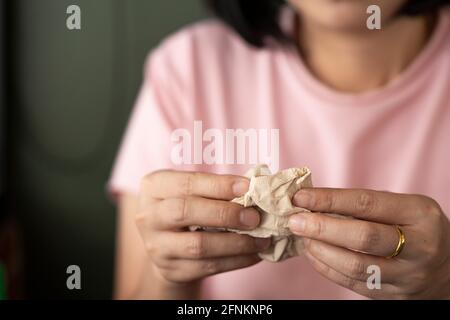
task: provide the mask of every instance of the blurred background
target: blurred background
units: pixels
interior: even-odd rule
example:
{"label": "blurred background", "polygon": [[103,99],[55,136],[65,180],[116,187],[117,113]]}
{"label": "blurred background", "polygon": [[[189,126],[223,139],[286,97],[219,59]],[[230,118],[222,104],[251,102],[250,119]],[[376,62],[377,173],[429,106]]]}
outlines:
{"label": "blurred background", "polygon": [[[0,298],[110,299],[112,294],[115,238],[115,207],[107,195],[105,187],[129,114],[142,78],[142,67],[147,53],[166,35],[191,22],[206,16],[200,0],[0,0],[1,25],[0,30],[0,164],[1,168],[0,183]],[[68,5],[78,5],[81,9],[81,30],[68,30],[66,25]],[[81,269],[81,290],[68,290],[66,268],[70,265],[78,265]]]}

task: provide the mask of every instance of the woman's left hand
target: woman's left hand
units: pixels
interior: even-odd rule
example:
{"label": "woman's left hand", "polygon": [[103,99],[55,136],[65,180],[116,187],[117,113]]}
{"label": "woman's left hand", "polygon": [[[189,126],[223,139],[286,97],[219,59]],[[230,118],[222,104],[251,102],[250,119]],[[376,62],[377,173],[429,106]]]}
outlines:
{"label": "woman's left hand", "polygon": [[[450,299],[450,223],[437,202],[425,196],[363,190],[313,188],[300,190],[294,197],[293,202],[296,206],[311,210],[314,213],[300,213],[291,217],[289,227],[294,233],[305,238],[306,250],[305,254],[317,271],[330,280],[367,297],[381,299]],[[379,267],[381,284],[379,289],[369,285],[373,271],[369,266]],[[398,257],[389,258],[396,250],[399,243],[399,234],[397,226],[404,232],[406,242]],[[356,219],[343,219],[319,213],[333,213],[352,217]]]}

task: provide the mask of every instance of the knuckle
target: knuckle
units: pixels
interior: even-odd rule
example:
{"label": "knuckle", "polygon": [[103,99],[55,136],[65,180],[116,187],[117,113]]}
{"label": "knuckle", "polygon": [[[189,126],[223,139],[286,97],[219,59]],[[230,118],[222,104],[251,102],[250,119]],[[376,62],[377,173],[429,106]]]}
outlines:
{"label": "knuckle", "polygon": [[323,245],[322,245],[317,241],[308,241],[307,250],[312,254],[317,257],[325,257],[327,253],[326,252],[324,249]]}
{"label": "knuckle", "polygon": [[315,259],[314,259],[310,261],[310,262],[314,268],[315,269],[320,273],[323,275],[328,278],[332,278],[332,273],[331,275],[332,270],[330,267],[325,264],[317,262],[319,261]]}
{"label": "knuckle", "polygon": [[149,257],[154,257],[158,256],[158,247],[154,241],[152,240],[154,239],[145,239],[144,242],[144,246]]}
{"label": "knuckle", "polygon": [[154,226],[156,220],[156,216],[159,209],[159,203],[149,203],[149,205],[144,208],[139,208],[133,218],[134,218],[134,222],[135,224],[141,232],[147,229],[152,229]]}
{"label": "knuckle", "polygon": [[147,174],[141,180],[140,186],[142,192],[146,193],[153,190],[154,186],[157,185],[157,182],[160,177],[164,174],[168,172],[168,170],[158,170]]}
{"label": "knuckle", "polygon": [[147,214],[140,212],[141,213],[137,213],[134,218],[135,224],[138,228],[139,229],[144,228],[147,224]]}
{"label": "knuckle", "polygon": [[163,262],[159,263],[154,262],[158,276],[172,284],[183,284],[191,281],[196,280],[195,274],[194,276],[191,271],[186,270],[190,268],[184,268],[176,264],[174,265],[172,261],[161,259],[159,259]]}
{"label": "knuckle", "polygon": [[411,289],[416,292],[422,289],[428,283],[430,279],[430,275],[427,272],[423,271],[418,271],[413,274],[409,282],[411,285]]}
{"label": "knuckle", "polygon": [[205,257],[207,252],[206,242],[206,238],[204,233],[202,232],[197,232],[192,234],[192,238],[191,236],[190,239],[187,243],[187,248],[186,248],[188,255],[189,255],[194,258],[199,259]]}
{"label": "knuckle", "polygon": [[416,282],[416,280],[421,281],[419,277],[422,277],[422,275],[415,275],[412,277],[408,277],[408,282],[405,282],[402,286],[397,288],[395,292],[395,298],[399,300],[407,300],[416,299],[420,298],[421,293],[425,291],[426,291],[427,287],[428,287],[428,283],[420,282]]}
{"label": "knuckle", "polygon": [[356,289],[358,282],[358,281],[352,278],[346,277],[344,280],[344,286],[350,289],[351,290],[352,290]]}
{"label": "knuckle", "polygon": [[322,198],[323,205],[325,209],[324,211],[328,211],[331,212],[335,206],[335,196],[333,192],[326,192],[324,196]]}
{"label": "knuckle", "polygon": [[426,215],[430,218],[440,218],[442,213],[440,206],[435,200],[431,198],[426,196],[422,196],[423,202],[423,209]]}
{"label": "knuckle", "polygon": [[193,185],[196,174],[195,172],[189,172],[184,175],[182,180],[181,182],[181,186],[182,194],[186,195],[184,196],[189,196],[193,195]]}
{"label": "knuckle", "polygon": [[150,258],[152,259],[151,260],[156,267],[160,270],[171,270],[172,265],[172,261],[163,256],[154,256]]}
{"label": "knuckle", "polygon": [[446,259],[447,255],[441,253],[447,251],[443,233],[441,230],[436,230],[427,240],[419,244],[418,249],[421,253],[420,254],[421,260],[424,265],[430,265],[442,263]]}
{"label": "knuckle", "polygon": [[216,217],[218,225],[219,226],[226,226],[231,225],[229,224],[233,222],[232,216],[233,217],[230,207],[225,204],[221,204],[217,206],[216,211]]}
{"label": "knuckle", "polygon": [[347,263],[347,271],[351,278],[360,279],[361,279],[365,278],[366,274],[366,268],[364,264],[364,263],[357,259],[350,259]]}
{"label": "knuckle", "polygon": [[374,193],[370,191],[364,190],[362,191],[361,191],[357,197],[355,204],[356,208],[355,209],[360,212],[363,212],[369,214],[373,212],[376,205],[376,198]]}
{"label": "knuckle", "polygon": [[158,271],[159,273],[164,279],[169,280],[171,278],[171,274],[172,274],[171,270],[170,270],[163,268],[158,268]]}
{"label": "knuckle", "polygon": [[364,252],[370,252],[374,250],[379,244],[381,239],[380,238],[380,233],[376,230],[372,228],[368,227],[362,227],[360,231],[359,240],[359,246],[358,250],[360,250]]}
{"label": "knuckle", "polygon": [[311,215],[311,217],[306,225],[305,229],[305,233],[313,238],[320,239],[325,235],[326,231],[326,225],[320,217]]}
{"label": "knuckle", "polygon": [[331,268],[325,265],[317,266],[316,264],[316,268],[319,268],[320,272],[326,276],[327,278],[332,279],[341,285],[352,290],[356,288],[358,284],[358,280],[355,279],[344,275],[336,277],[336,272]]}
{"label": "knuckle", "polygon": [[176,283],[181,282],[181,278],[180,280],[178,276],[177,278],[175,271],[170,269],[162,268],[158,270],[158,271],[161,277],[167,281]]}
{"label": "knuckle", "polygon": [[220,204],[217,208],[217,218],[219,226],[231,227],[235,227],[239,226],[240,222],[239,217],[239,210],[241,210],[231,204],[224,202],[226,203]]}
{"label": "knuckle", "polygon": [[219,270],[219,264],[217,261],[213,260],[206,260],[202,262],[201,267],[203,272],[210,275],[213,274],[217,273]]}
{"label": "knuckle", "polygon": [[153,216],[154,215],[149,212],[138,212],[134,217],[134,223],[139,233],[143,236],[154,230],[154,220],[155,220]]}
{"label": "knuckle", "polygon": [[153,172],[146,175],[141,179],[140,186],[140,190],[142,191],[146,191],[152,184],[152,182],[154,178],[154,172]]}
{"label": "knuckle", "polygon": [[189,204],[191,200],[188,198],[179,198],[174,200],[173,218],[174,222],[179,223],[181,223],[187,221],[189,217]]}
{"label": "knuckle", "polygon": [[208,179],[209,183],[208,187],[214,195],[215,194],[221,194],[223,189],[222,184],[220,178],[211,178],[213,179]]}
{"label": "knuckle", "polygon": [[436,258],[440,256],[440,249],[438,245],[432,244],[428,244],[423,250],[422,256],[424,261],[427,263],[430,263],[436,260]]}

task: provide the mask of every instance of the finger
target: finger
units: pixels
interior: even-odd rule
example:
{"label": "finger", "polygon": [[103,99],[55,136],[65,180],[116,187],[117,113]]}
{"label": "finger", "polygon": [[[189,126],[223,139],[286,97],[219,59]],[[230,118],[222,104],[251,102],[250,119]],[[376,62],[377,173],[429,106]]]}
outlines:
{"label": "finger", "polygon": [[397,283],[399,278],[402,278],[402,272],[399,267],[401,265],[395,261],[386,259],[381,257],[376,257],[333,246],[316,240],[308,240],[306,243],[306,251],[317,259],[331,268],[352,279],[365,282],[373,273],[372,269],[375,268],[380,271],[380,279],[382,283]]}
{"label": "finger", "polygon": [[413,224],[421,215],[423,204],[419,196],[410,195],[368,190],[352,189],[309,188],[298,191],[293,199],[293,203],[297,206],[318,212],[333,213],[352,216],[356,218],[389,224]]}
{"label": "finger", "polygon": [[253,208],[245,208],[235,203],[219,200],[213,200],[205,198],[195,197],[187,197],[185,198],[170,198],[159,201],[154,207],[153,216],[156,228],[163,230],[184,228],[188,226],[199,225],[203,227],[228,228],[247,230],[256,228],[260,222],[260,214]]}
{"label": "finger", "polygon": [[397,292],[397,288],[391,284],[381,283],[381,288],[379,289],[375,288],[370,290],[367,282],[361,281],[356,280],[345,275],[337,271],[319,260],[306,251],[305,254],[312,266],[316,271],[327,279],[337,284],[353,291],[361,295],[372,298],[377,299],[382,299],[386,297],[386,294],[394,294]]}
{"label": "finger", "polygon": [[385,257],[391,255],[395,250],[397,246],[399,238],[397,230],[394,226],[354,219],[345,219],[333,217],[318,213],[300,213],[292,216],[289,221],[289,228],[297,235],[326,242],[333,245],[363,252],[378,256]]}
{"label": "finger", "polygon": [[248,267],[262,261],[257,255],[245,255],[243,256],[217,258],[213,258],[200,260],[190,260],[182,259],[172,260],[170,268],[163,271],[165,277],[170,279],[171,281],[180,282],[192,281],[216,274]]}
{"label": "finger", "polygon": [[270,238],[256,238],[245,235],[227,232],[164,232],[159,234],[156,243],[162,244],[164,251],[161,253],[167,258],[200,259],[219,257],[236,256],[241,255],[254,254],[263,251],[269,247],[270,243]]}
{"label": "finger", "polygon": [[249,184],[249,180],[243,177],[231,175],[219,175],[207,173],[178,171],[157,171],[147,176],[142,180],[141,187],[141,194],[161,199],[171,197],[199,196],[214,199],[229,200],[242,195],[248,190]]}

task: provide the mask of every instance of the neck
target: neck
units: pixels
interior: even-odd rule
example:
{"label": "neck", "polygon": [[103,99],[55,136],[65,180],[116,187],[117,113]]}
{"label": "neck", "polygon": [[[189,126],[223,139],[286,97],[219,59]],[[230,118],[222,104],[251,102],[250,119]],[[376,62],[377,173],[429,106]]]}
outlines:
{"label": "neck", "polygon": [[304,20],[298,27],[298,41],[303,58],[313,74],[322,82],[337,90],[352,93],[360,93],[372,90],[383,86],[399,75],[411,63],[424,47],[431,33],[430,21],[425,17],[401,17],[384,26],[382,30],[376,31],[365,30],[361,32],[337,31],[321,27]]}

